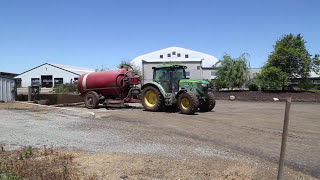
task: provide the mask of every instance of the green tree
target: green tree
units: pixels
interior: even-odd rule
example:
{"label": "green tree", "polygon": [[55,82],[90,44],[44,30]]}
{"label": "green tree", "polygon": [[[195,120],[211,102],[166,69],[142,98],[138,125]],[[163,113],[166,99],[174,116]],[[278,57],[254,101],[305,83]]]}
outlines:
{"label": "green tree", "polygon": [[137,67],[133,64],[131,63],[127,60],[122,60],[121,63],[116,67],[120,69],[120,68],[124,67],[130,70],[132,70],[137,73],[141,78],[141,75],[142,77],[141,72],[138,67]]}
{"label": "green tree", "polygon": [[284,72],[279,68],[271,66],[265,66],[264,68],[263,66],[261,73],[258,74],[257,77],[259,81],[262,90],[263,89],[267,88],[274,89],[283,88],[288,82],[288,77],[286,73]]}
{"label": "green tree", "polygon": [[124,67],[130,69],[131,67],[131,63],[127,60],[122,60],[121,63],[116,67],[120,69],[120,68]]}
{"label": "green tree", "polygon": [[311,56],[308,52],[305,46],[306,42],[300,34],[296,35],[290,34],[284,36],[279,40],[278,40],[274,46],[274,51],[269,56],[268,61],[266,65],[267,67],[271,66],[276,67],[287,74],[288,78],[293,79],[293,78],[302,77],[300,78],[308,77],[311,67]]}
{"label": "green tree", "polygon": [[96,72],[100,72],[109,70],[109,68],[108,68],[103,65],[102,64],[100,68],[96,68],[95,71]]}
{"label": "green tree", "polygon": [[241,87],[246,83],[248,82],[249,76],[249,68],[247,58],[248,54],[244,53],[239,57],[235,59],[234,59],[230,56],[227,54],[224,55],[222,60],[220,62],[220,66],[219,64],[217,68],[216,66],[217,72],[217,78],[215,81],[215,85],[217,89],[226,88],[232,89],[236,87],[240,88]]}
{"label": "green tree", "polygon": [[320,63],[319,54],[315,54],[313,58],[312,59],[312,69],[316,74],[320,75]]}

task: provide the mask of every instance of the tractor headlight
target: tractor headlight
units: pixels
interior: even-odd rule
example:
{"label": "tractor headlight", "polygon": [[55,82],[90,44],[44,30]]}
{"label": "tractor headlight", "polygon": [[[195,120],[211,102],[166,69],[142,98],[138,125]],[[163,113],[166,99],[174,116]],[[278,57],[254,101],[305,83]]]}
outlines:
{"label": "tractor headlight", "polygon": [[202,87],[207,88],[208,86],[208,84],[201,84]]}

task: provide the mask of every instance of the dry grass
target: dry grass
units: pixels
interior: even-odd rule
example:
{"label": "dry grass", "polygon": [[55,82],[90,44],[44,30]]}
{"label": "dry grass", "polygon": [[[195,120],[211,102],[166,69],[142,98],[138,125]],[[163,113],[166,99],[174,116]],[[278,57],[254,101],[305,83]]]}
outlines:
{"label": "dry grass", "polygon": [[[109,154],[101,153],[72,152],[50,148],[34,149],[31,147],[26,147],[20,150],[2,152],[0,146],[0,180],[4,179],[9,180],[36,179],[59,179],[64,180],[75,179],[135,179],[139,180],[146,179],[204,179],[231,180],[276,179],[276,169],[269,163],[264,164],[269,168],[258,167],[239,162],[221,159],[212,159],[208,158],[202,159],[185,159],[164,157],[148,155]],[[316,179],[304,174],[287,169],[284,179]]]}
{"label": "dry grass", "polygon": [[[164,157],[153,155],[141,155],[137,154],[131,155],[127,154],[85,153],[78,152],[74,154],[74,162],[78,164],[83,173],[89,175],[94,174],[96,179],[123,179],[138,180],[161,179],[202,180],[263,180],[276,179],[277,171],[277,165],[269,162],[259,161],[259,166],[238,161],[216,158],[207,158],[185,159],[169,157]],[[317,179],[301,173],[285,168],[283,179],[298,180],[306,180]]]}
{"label": "dry grass", "polygon": [[253,179],[255,168],[247,166],[230,166],[230,163],[226,163],[218,168],[210,161],[196,160],[188,160],[159,157],[140,155],[110,154],[99,153],[95,154],[89,154],[82,152],[68,152],[51,148],[34,149],[29,146],[22,149],[13,151],[6,151],[2,152],[0,147],[0,180],[5,179],[11,180],[34,179],[59,179],[63,180],[76,179],[148,179],[152,178],[159,179],[174,179],[178,178],[183,179]]}
{"label": "dry grass", "polygon": [[33,149],[29,146],[22,149],[21,150],[0,152],[0,179],[57,179],[62,179],[66,180],[71,179],[80,179],[81,175],[76,167],[73,162],[73,156],[69,154],[54,150],[53,148]]}
{"label": "dry grass", "polygon": [[[142,180],[153,179],[192,179],[201,180],[212,179],[223,180],[221,179],[229,180],[233,179],[246,180],[250,180],[255,179],[256,175],[258,170],[256,167],[225,161],[226,160],[198,159],[188,160],[184,159],[144,155],[109,154],[98,153],[96,154],[82,154],[76,155],[74,161],[77,162],[85,174],[95,174],[98,179],[119,179],[123,177],[126,179]],[[267,176],[258,179],[269,179],[273,177]]]}

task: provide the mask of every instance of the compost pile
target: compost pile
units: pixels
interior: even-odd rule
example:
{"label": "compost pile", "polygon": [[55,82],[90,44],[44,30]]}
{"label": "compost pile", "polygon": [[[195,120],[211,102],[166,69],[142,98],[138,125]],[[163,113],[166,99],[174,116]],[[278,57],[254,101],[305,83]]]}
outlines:
{"label": "compost pile", "polygon": [[293,102],[310,102],[319,103],[320,101],[320,93],[302,92],[288,92],[276,91],[270,92],[250,91],[217,91],[219,92],[214,92],[214,94],[217,100],[228,100],[230,97],[232,95],[236,97],[236,100],[247,101],[274,101],[273,98],[278,98],[280,101],[284,101],[286,97],[291,96]]}

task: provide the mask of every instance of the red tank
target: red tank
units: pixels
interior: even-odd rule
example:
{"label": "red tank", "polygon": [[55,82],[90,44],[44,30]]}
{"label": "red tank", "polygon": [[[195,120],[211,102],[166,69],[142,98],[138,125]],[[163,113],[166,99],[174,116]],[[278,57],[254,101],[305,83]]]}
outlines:
{"label": "red tank", "polygon": [[125,68],[121,68],[123,69],[112,70],[100,72],[96,72],[84,74],[79,77],[78,82],[78,89],[81,94],[85,96],[89,92],[93,91],[99,95],[99,97],[104,96],[105,99],[122,99],[127,98],[132,89],[137,89],[136,85],[140,83],[139,76]]}

